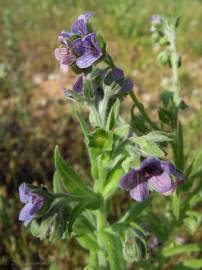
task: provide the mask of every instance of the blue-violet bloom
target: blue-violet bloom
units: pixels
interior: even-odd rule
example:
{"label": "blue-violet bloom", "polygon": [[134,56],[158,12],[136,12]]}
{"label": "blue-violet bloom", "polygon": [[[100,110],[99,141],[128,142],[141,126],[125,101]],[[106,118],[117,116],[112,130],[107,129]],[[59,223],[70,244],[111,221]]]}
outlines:
{"label": "blue-violet bloom", "polygon": [[[171,195],[175,190],[177,185],[185,181],[184,175],[181,172],[177,170],[173,164],[167,161],[162,161],[156,158],[152,157],[148,157],[141,164],[140,168],[136,169],[132,169],[130,172],[123,176],[120,182],[120,187],[130,191],[130,195],[134,200],[139,201],[143,201],[148,197],[149,193],[149,188],[164,195]],[[175,177],[175,182],[173,178],[173,177]]]}
{"label": "blue-violet bloom", "polygon": [[132,80],[127,78],[125,78],[123,70],[118,68],[114,68],[112,71],[112,80],[116,82],[120,82],[121,80],[122,84],[121,84],[122,86],[121,91],[124,93],[128,93],[132,89],[134,85]]}
{"label": "blue-violet bloom", "polygon": [[43,207],[44,203],[44,197],[34,193],[31,187],[25,183],[22,183],[19,187],[19,195],[21,202],[25,204],[25,205],[22,209],[19,215],[19,220],[24,222],[24,225],[27,226],[33,219],[36,215],[39,210]]}
{"label": "blue-violet bloom", "polygon": [[102,55],[102,51],[98,42],[97,37],[95,33],[91,33],[89,34],[83,38],[79,38],[77,39],[73,42],[73,46],[75,51],[78,56],[76,60],[76,63],[79,68],[87,68],[94,64]]}

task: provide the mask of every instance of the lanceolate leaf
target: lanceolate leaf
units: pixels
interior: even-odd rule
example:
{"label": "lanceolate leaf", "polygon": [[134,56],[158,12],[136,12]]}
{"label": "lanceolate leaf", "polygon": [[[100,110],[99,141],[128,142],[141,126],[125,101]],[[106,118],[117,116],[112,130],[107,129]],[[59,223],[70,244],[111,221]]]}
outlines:
{"label": "lanceolate leaf", "polygon": [[198,245],[200,244],[190,244],[182,245],[171,247],[167,247],[163,249],[163,254],[165,257],[169,257],[179,254],[183,253],[200,252],[202,251],[202,246]]}
{"label": "lanceolate leaf", "polygon": [[74,169],[67,164],[62,157],[59,151],[58,145],[57,147],[56,145],[55,152],[55,164],[56,168],[62,179],[65,187],[70,193],[81,194],[87,194],[91,195],[93,194],[86,186],[84,182],[83,183],[80,177],[74,170]]}

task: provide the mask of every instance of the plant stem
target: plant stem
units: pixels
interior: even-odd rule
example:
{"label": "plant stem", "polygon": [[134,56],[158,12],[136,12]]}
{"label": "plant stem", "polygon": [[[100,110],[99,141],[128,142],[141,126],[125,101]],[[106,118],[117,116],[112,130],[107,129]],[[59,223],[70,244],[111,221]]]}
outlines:
{"label": "plant stem", "polygon": [[107,264],[106,257],[106,256],[103,245],[104,245],[103,240],[99,233],[99,232],[105,228],[106,224],[106,217],[104,204],[99,208],[101,209],[96,210],[97,228],[97,241],[100,248],[100,250],[98,252],[98,261],[100,269],[106,269]]}
{"label": "plant stem", "polygon": [[143,105],[139,102],[135,94],[133,94],[135,93],[131,91],[130,94],[130,96],[136,106],[143,116],[144,118],[153,129],[158,130],[159,130],[159,128],[156,124],[156,123],[152,121],[146,112]]}

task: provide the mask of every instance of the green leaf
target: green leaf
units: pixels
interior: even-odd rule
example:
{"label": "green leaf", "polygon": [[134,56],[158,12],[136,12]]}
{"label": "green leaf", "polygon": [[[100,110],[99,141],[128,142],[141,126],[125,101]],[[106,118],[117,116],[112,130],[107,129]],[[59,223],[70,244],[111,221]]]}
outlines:
{"label": "green leaf", "polygon": [[97,149],[101,151],[110,151],[112,150],[113,142],[113,134],[112,132],[108,132],[103,129],[99,128],[97,128],[88,136],[89,140],[89,147]]}
{"label": "green leaf", "polygon": [[119,123],[119,124],[114,130],[114,134],[115,134],[120,137],[127,137],[129,133],[130,127],[130,125],[123,123]]}
{"label": "green leaf", "polygon": [[111,130],[114,126],[119,112],[120,104],[120,100],[118,99],[117,98],[111,109],[108,115],[107,120],[106,126],[106,130]]}
{"label": "green leaf", "polygon": [[173,138],[173,134],[172,133],[168,133],[159,131],[153,131],[149,133],[148,134],[143,136],[146,140],[154,142],[164,142],[171,141],[173,140],[172,136]]}
{"label": "green leaf", "polygon": [[142,155],[147,156],[162,157],[164,157],[164,153],[159,147],[157,144],[151,141],[149,141],[142,136],[143,137],[132,137],[130,140],[136,143],[137,143],[140,148]]}
{"label": "green leaf", "polygon": [[101,48],[103,53],[106,53],[107,46],[105,41],[101,33],[97,33],[99,34],[97,36],[100,47]]}
{"label": "green leaf", "polygon": [[101,235],[103,240],[105,241],[108,258],[110,267],[110,270],[124,270],[126,269],[126,265],[125,261],[123,257],[123,249],[121,241],[118,235],[114,233],[108,232],[104,231],[106,232],[100,232]]}
{"label": "green leaf", "polygon": [[202,259],[193,259],[191,260],[187,260],[183,261],[183,265],[187,267],[190,267],[192,269],[202,269]]}
{"label": "green leaf", "polygon": [[120,181],[121,177],[122,176],[124,175],[124,171],[122,167],[120,166],[116,166],[110,173],[107,178],[106,181],[106,183],[103,190],[102,194],[104,197],[108,197],[113,193],[115,189],[117,189],[119,181]]}
{"label": "green leaf", "polygon": [[201,245],[197,244],[193,243],[195,244],[188,244],[176,246],[170,247],[165,247],[162,252],[164,257],[169,257],[183,253],[187,253],[198,252],[202,251],[202,249]]}
{"label": "green leaf", "polygon": [[62,181],[60,176],[58,172],[59,171],[55,171],[54,173],[53,180],[53,189],[54,193],[59,193],[64,192],[64,189]]}
{"label": "green leaf", "polygon": [[95,253],[99,248],[99,247],[97,243],[96,239],[93,235],[89,233],[89,234],[84,235],[86,236],[77,237],[77,240],[82,247],[88,250],[93,250]]}
{"label": "green leaf", "polygon": [[67,191],[77,194],[87,194],[91,195],[93,194],[86,186],[82,181],[80,177],[74,170],[74,169],[67,164],[62,157],[59,151],[58,145],[57,147],[56,145],[55,152],[55,166],[63,181],[65,188],[66,186]]}

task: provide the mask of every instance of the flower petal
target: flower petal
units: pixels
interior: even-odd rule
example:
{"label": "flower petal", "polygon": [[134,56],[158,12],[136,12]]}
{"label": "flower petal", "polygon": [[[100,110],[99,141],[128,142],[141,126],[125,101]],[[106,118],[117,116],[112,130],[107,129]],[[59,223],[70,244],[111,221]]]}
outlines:
{"label": "flower petal", "polygon": [[34,201],[33,206],[30,212],[30,215],[33,215],[37,213],[37,211],[38,211],[43,207],[44,203],[44,198],[40,196],[36,195],[36,197]]}
{"label": "flower petal", "polygon": [[93,54],[88,52],[86,53],[80,57],[78,58],[77,58],[76,62],[79,68],[87,68],[91,66],[93,64],[101,57],[102,53],[100,52],[97,53],[99,54]]}
{"label": "flower petal", "polygon": [[67,48],[56,48],[54,52],[55,58],[59,61],[63,61],[63,59],[68,55],[68,51]]}
{"label": "flower petal", "polygon": [[122,189],[129,190],[133,188],[135,184],[134,174],[134,170],[131,171],[123,176],[120,181],[120,186]]}
{"label": "flower petal", "polygon": [[148,179],[149,186],[156,191],[160,193],[165,193],[171,190],[173,186],[174,182],[173,181],[167,172],[164,172],[159,175],[156,175]]}
{"label": "flower petal", "polygon": [[30,201],[30,203],[27,203],[22,209],[19,215],[19,220],[22,221],[30,221],[32,220],[34,216],[30,214],[33,207],[33,205]]}
{"label": "flower petal", "polygon": [[148,197],[149,193],[149,191],[148,186],[146,181],[140,181],[134,188],[130,190],[130,196],[135,200],[140,202],[144,200]]}
{"label": "flower petal", "polygon": [[84,52],[87,45],[88,47],[88,43],[85,42],[85,40],[83,40],[80,38],[76,39],[73,43],[73,47],[78,55],[82,55]]}
{"label": "flower petal", "polygon": [[60,64],[60,71],[63,73],[67,73],[69,69],[69,66],[65,64]]}
{"label": "flower petal", "polygon": [[176,190],[177,184],[176,182],[173,182],[173,184],[171,188],[166,192],[161,193],[165,196],[169,196],[172,195],[175,190]]}
{"label": "flower petal", "polygon": [[145,159],[144,160],[141,165],[140,169],[142,172],[152,176],[161,174],[163,171],[162,166],[161,168],[161,163],[159,159],[153,157],[149,157]]}
{"label": "flower petal", "polygon": [[80,15],[77,19],[73,24],[71,30],[73,34],[78,35],[87,35],[88,33],[88,31],[86,23],[86,19],[85,15]]}
{"label": "flower petal", "polygon": [[175,167],[171,162],[167,161],[160,161],[162,169],[168,173],[169,174],[175,174],[176,172],[176,168]]}
{"label": "flower petal", "polygon": [[74,84],[73,87],[72,87],[75,92],[82,94],[83,92],[83,77],[81,76],[80,75]]}
{"label": "flower petal", "polygon": [[31,189],[26,183],[22,183],[19,187],[19,195],[21,202],[26,203],[31,202],[32,200]]}

